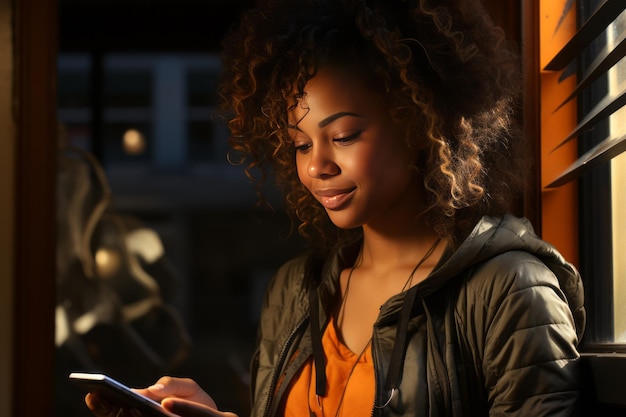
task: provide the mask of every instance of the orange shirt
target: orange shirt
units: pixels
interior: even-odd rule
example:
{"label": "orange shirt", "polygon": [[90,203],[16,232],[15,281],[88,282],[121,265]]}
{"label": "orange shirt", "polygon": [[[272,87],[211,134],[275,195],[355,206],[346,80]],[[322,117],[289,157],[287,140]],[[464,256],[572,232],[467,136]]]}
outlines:
{"label": "orange shirt", "polygon": [[332,317],[322,337],[322,343],[327,362],[326,368],[327,384],[327,395],[319,400],[323,410],[318,405],[315,395],[315,370],[312,359],[307,362],[302,370],[293,380],[285,401],[284,416],[289,417],[315,416],[320,417],[354,416],[359,417],[371,415],[374,403],[375,384],[371,348],[370,343],[361,354],[356,354],[341,342],[338,336],[334,321]]}

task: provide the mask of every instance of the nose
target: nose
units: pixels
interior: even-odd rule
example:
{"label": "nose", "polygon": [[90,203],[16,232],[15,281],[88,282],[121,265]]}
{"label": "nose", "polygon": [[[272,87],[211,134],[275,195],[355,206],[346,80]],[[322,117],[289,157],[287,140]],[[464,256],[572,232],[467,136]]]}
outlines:
{"label": "nose", "polygon": [[319,146],[314,148],[310,154],[310,158],[307,167],[307,172],[310,177],[315,178],[323,178],[336,175],[341,171],[339,166],[335,160],[332,150],[322,146]]}

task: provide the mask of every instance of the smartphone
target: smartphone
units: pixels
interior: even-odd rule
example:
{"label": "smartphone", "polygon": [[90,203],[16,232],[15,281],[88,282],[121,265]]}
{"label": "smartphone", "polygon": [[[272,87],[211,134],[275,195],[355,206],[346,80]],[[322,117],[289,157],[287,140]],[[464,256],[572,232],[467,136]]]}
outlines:
{"label": "smartphone", "polygon": [[112,378],[106,375],[97,373],[88,373],[74,372],[69,375],[69,379],[83,387],[86,391],[96,393],[113,404],[136,409],[141,412],[144,417],[177,417],[177,415],[166,410],[157,402],[133,391],[128,387]]}

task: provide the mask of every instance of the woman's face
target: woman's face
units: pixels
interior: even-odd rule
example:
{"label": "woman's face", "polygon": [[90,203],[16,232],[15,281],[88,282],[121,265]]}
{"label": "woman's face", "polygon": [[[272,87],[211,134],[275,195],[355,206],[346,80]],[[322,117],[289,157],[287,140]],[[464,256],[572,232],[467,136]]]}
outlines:
{"label": "woman's face", "polygon": [[413,157],[404,142],[402,128],[393,122],[386,107],[384,98],[351,72],[322,69],[305,87],[304,95],[289,115],[289,130],[295,146],[297,173],[302,183],[325,209],[333,223],[340,228],[352,228],[361,226],[388,227],[390,222],[398,224],[416,216],[419,205],[419,193],[416,181],[416,172],[410,168]]}

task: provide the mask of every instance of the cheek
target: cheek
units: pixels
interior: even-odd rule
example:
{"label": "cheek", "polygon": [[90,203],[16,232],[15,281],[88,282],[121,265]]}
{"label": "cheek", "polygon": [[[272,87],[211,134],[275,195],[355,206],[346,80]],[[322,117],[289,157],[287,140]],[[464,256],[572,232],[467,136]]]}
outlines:
{"label": "cheek", "polygon": [[371,178],[375,180],[385,176],[395,167],[398,161],[390,156],[388,151],[380,148],[373,148],[363,150],[358,157],[346,162],[351,170],[356,173],[367,178]]}
{"label": "cheek", "polygon": [[380,152],[371,159],[369,163],[362,168],[372,180],[378,183],[386,183],[389,185],[398,185],[405,182],[411,178],[408,160],[408,156],[406,151],[401,153],[395,152]]}

